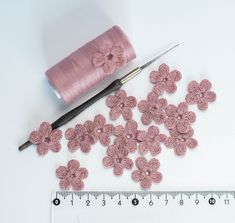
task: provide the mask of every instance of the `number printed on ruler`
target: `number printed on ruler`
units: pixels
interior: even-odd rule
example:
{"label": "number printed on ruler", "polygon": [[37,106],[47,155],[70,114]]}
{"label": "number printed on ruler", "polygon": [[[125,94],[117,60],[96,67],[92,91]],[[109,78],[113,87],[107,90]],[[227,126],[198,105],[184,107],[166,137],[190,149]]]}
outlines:
{"label": "number printed on ruler", "polygon": [[105,191],[101,192],[91,191],[84,191],[82,192],[55,192],[52,197],[52,222],[55,223],[73,222],[80,223],[92,223],[96,222],[109,223],[154,223],[158,222],[169,223],[173,221],[182,223],[187,222],[193,223],[204,222],[206,221],[216,223],[218,222],[235,223],[235,191],[166,191],[158,192],[132,191],[128,192],[120,191]]}

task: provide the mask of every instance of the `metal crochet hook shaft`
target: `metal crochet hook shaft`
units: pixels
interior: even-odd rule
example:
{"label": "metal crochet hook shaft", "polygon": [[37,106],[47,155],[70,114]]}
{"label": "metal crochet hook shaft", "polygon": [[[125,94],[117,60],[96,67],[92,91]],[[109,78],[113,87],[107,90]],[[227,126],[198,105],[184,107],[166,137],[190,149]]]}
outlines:
{"label": "metal crochet hook shaft", "polygon": [[[164,55],[176,47],[180,45],[178,43],[174,45],[165,50],[159,54],[151,60],[147,62],[143,65],[134,69],[120,79],[117,79],[114,81],[108,86],[100,92],[82,104],[78,106],[72,110],[68,112],[52,123],[52,129],[57,129],[71,120],[91,105],[95,103],[97,101],[105,96],[106,96],[115,91],[119,90],[122,86],[124,84],[131,79],[140,73],[147,67]],[[21,151],[25,149],[32,144],[29,140],[19,147],[20,152]]]}

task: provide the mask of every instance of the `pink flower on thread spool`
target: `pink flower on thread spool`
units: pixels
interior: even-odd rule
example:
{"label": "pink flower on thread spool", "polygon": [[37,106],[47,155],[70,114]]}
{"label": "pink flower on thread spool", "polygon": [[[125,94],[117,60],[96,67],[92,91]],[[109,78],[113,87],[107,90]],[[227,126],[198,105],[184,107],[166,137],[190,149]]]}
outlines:
{"label": "pink flower on thread spool", "polygon": [[97,47],[97,51],[94,55],[92,59],[93,66],[97,68],[97,67],[101,67],[106,74],[111,74],[116,70],[121,67],[127,62],[126,58],[124,54],[124,48],[122,44],[113,44],[111,41],[107,40],[103,40],[101,44]]}
{"label": "pink flower on thread spool", "polygon": [[74,127],[76,128],[70,128],[66,130],[65,134],[65,138],[69,141],[68,143],[68,147],[71,152],[73,152],[80,148],[82,152],[87,153],[91,150],[91,145],[96,143],[97,139],[97,137],[95,137],[92,130],[88,127],[87,122],[86,125],[78,124]]}
{"label": "pink flower on thread spool", "polygon": [[214,102],[216,99],[216,93],[210,90],[212,86],[211,82],[209,80],[205,79],[199,83],[195,81],[191,81],[188,85],[188,94],[187,94],[185,99],[188,104],[197,104],[199,110],[206,110],[208,107],[208,102]]}
{"label": "pink flower on thread spool", "polygon": [[157,159],[153,158],[151,160],[147,161],[148,160],[144,157],[140,157],[136,159],[135,164],[138,169],[132,172],[132,179],[137,182],[140,182],[140,185],[142,189],[148,189],[151,187],[152,183],[160,183],[162,179],[162,175],[158,170],[160,166],[160,162]]}
{"label": "pink flower on thread spool", "polygon": [[84,124],[91,127],[89,128],[92,128],[92,124],[94,126],[93,128],[94,136],[97,137],[102,145],[107,146],[110,144],[110,137],[113,131],[113,125],[111,124],[106,124],[106,120],[104,116],[100,114],[98,115],[96,115],[94,119],[94,122],[88,121]]}
{"label": "pink flower on thread spool", "polygon": [[84,184],[83,179],[87,178],[88,176],[88,170],[85,168],[80,168],[80,164],[79,161],[75,160],[71,160],[67,163],[67,167],[65,166],[59,166],[56,170],[56,175],[60,180],[59,184],[62,190],[68,190],[71,188],[78,191],[83,189],[84,188]]}
{"label": "pink flower on thread spool", "polygon": [[196,118],[196,114],[194,112],[190,111],[188,111],[188,107],[187,103],[183,102],[182,102],[177,106],[171,104],[167,106],[165,110],[168,117],[167,118],[165,121],[165,124],[168,129],[172,129],[176,128],[178,132],[182,133],[186,133],[189,129],[190,125],[195,122]]}
{"label": "pink flower on thread spool", "polygon": [[114,144],[110,146],[109,146],[107,150],[107,155],[103,160],[103,164],[104,166],[109,168],[113,168],[113,173],[118,176],[122,175],[124,171],[124,169],[131,169],[133,166],[133,162],[130,158],[126,157],[128,156],[128,150],[120,144]]}
{"label": "pink flower on thread spool", "polygon": [[117,137],[114,142],[116,144],[120,145],[124,147],[130,152],[135,152],[137,148],[137,139],[138,129],[137,131],[138,126],[137,122],[133,120],[129,120],[128,122],[127,120],[125,127],[124,127],[121,125],[114,127],[114,135],[117,136]]}
{"label": "pink flower on thread spool", "polygon": [[152,156],[154,156],[158,155],[161,151],[161,147],[160,143],[164,143],[167,137],[163,134],[160,134],[159,128],[156,126],[150,126],[147,131],[139,131],[137,137],[137,139],[139,143],[139,152],[144,155],[149,151]]}
{"label": "pink flower on thread spool", "polygon": [[158,71],[152,71],[150,74],[150,79],[151,83],[155,84],[154,88],[153,86],[153,90],[156,94],[160,95],[165,91],[169,93],[174,93],[177,89],[177,87],[175,83],[176,82],[180,80],[182,76],[180,72],[177,70],[170,71],[169,67],[165,64],[161,64],[158,69]]}
{"label": "pink flower on thread spool", "polygon": [[114,96],[112,95],[108,96],[106,100],[106,103],[109,108],[111,108],[110,113],[110,118],[113,120],[117,120],[120,116],[121,115],[123,116],[124,120],[129,120],[132,118],[133,114],[131,109],[135,107],[137,103],[136,98],[132,96],[127,96],[126,92],[124,90],[120,90],[116,92]]}
{"label": "pink flower on thread spool", "polygon": [[39,155],[43,155],[47,154],[49,150],[53,151],[54,152],[59,152],[61,148],[61,146],[60,141],[62,137],[62,133],[61,130],[57,129],[53,130],[52,129],[51,125],[47,122],[43,122],[40,126],[38,131],[34,131],[30,134],[29,139],[30,142],[36,145],[37,145],[37,153],[38,151]]}
{"label": "pink flower on thread spool", "polygon": [[170,130],[170,134],[171,136],[167,138],[165,143],[166,147],[171,148],[173,148],[176,155],[180,156],[185,155],[187,148],[193,149],[197,147],[198,143],[196,139],[192,138],[194,131],[190,126],[189,129],[187,133],[181,133],[176,130],[178,129],[174,129]]}
{"label": "pink flower on thread spool", "polygon": [[148,125],[150,124],[152,120],[157,124],[161,124],[164,123],[166,118],[165,109],[167,105],[167,100],[163,98],[158,99],[158,95],[153,92],[150,92],[147,97],[147,100],[143,100],[138,104],[138,108],[141,113],[143,113],[141,117],[141,120],[144,125]]}

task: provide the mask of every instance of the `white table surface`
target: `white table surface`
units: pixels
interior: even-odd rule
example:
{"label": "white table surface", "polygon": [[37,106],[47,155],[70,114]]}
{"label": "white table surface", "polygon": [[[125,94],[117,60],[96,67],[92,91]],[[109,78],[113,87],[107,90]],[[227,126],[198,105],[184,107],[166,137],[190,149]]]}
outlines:
{"label": "white table surface", "polygon": [[[86,166],[90,173],[89,178],[85,181],[87,190],[139,190],[139,185],[130,180],[130,172],[126,171],[122,178],[114,177],[111,170],[105,170],[102,166],[102,158],[106,151],[97,143],[89,155],[85,155],[78,151],[72,154],[67,151],[66,140],[62,140],[63,148],[59,154],[50,153],[44,157],[39,157],[33,146],[20,153],[17,148],[27,137],[30,131],[38,127],[41,122],[46,120],[51,122],[71,108],[85,100],[100,90],[114,78],[121,75],[150,58],[155,53],[178,41],[182,44],[175,51],[170,53],[140,75],[125,85],[124,89],[139,99],[143,99],[152,87],[148,80],[148,75],[150,71],[164,61],[173,68],[177,68],[182,72],[183,77],[179,84],[177,93],[173,96],[165,95],[170,102],[179,103],[184,97],[187,83],[191,80],[210,79],[218,96],[216,103],[210,105],[206,112],[200,112],[193,106],[193,110],[197,112],[197,121],[194,125],[195,135],[199,142],[198,150],[189,151],[185,157],[179,158],[174,155],[172,150],[163,150],[159,157],[164,178],[161,184],[152,186],[152,190],[215,189],[221,190],[228,189],[235,189],[235,138],[235,71],[234,67],[235,51],[235,1],[229,0],[169,1],[151,0],[147,1],[123,0],[116,1],[104,0],[99,1],[93,0],[85,1],[79,0],[21,0],[0,0],[0,88],[1,115],[0,146],[0,222],[37,223],[50,223],[50,198],[52,191],[58,189],[58,180],[55,176],[55,170],[58,165],[65,164],[70,158],[78,158],[82,166]],[[110,79],[106,81],[81,98],[76,103],[69,107],[64,106],[54,95],[45,78],[44,71],[87,41],[92,39],[115,24],[120,25],[128,35],[137,52],[137,59],[129,64]],[[108,110],[103,99],[91,107],[84,113],[63,127],[63,131],[67,128],[91,118],[98,113],[102,113],[108,118]],[[135,116],[138,121],[140,116],[135,108]]]}

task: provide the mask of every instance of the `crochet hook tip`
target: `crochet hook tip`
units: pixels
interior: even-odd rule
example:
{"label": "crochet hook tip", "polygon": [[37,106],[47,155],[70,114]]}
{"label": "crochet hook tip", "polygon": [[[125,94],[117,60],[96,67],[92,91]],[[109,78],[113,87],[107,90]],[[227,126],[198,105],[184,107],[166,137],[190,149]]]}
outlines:
{"label": "crochet hook tip", "polygon": [[22,151],[31,145],[33,144],[29,141],[26,142],[20,146],[19,146],[18,150],[19,148],[19,151]]}

